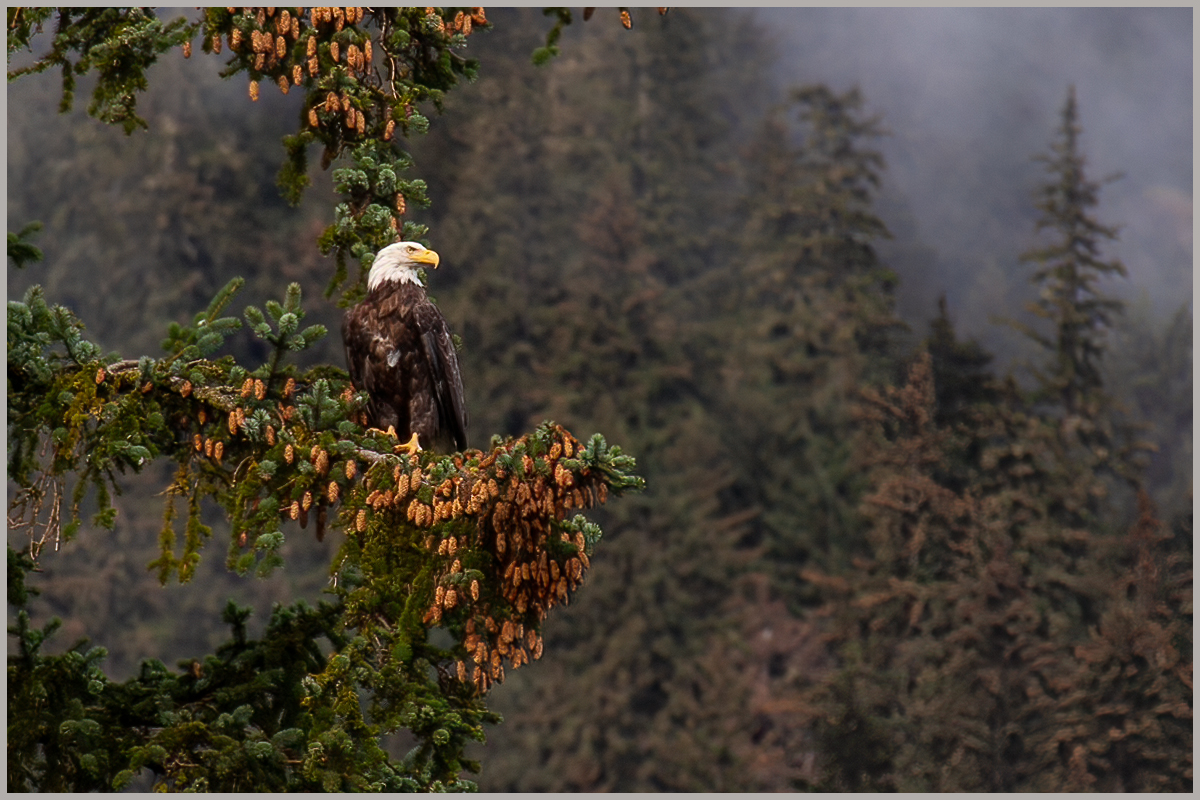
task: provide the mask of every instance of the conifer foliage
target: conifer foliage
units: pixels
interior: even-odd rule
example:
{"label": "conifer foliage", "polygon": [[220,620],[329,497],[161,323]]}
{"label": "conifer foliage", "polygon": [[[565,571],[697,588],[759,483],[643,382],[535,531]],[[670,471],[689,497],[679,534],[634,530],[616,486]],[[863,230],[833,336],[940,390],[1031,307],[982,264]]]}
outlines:
{"label": "conifer foliage", "polygon": [[[1186,728],[1191,723],[1191,665],[1181,648],[1190,648],[1190,571],[1180,553],[1171,554],[1145,494],[1140,515],[1127,537],[1106,536],[1096,519],[1066,525],[1059,516],[1062,505],[1082,507],[1101,479],[1062,455],[1060,425],[999,404],[976,406],[972,426],[941,427],[937,422],[931,359],[924,355],[912,366],[906,387],[865,394],[864,413],[878,435],[867,454],[873,492],[863,499],[874,556],[856,561],[854,572],[841,576],[807,572],[809,579],[826,587],[826,617],[837,667],[798,691],[818,708],[814,719],[823,754],[823,777],[814,784],[834,790],[987,791],[1141,790],[1191,786]],[[965,464],[976,476],[967,483],[958,468]]]}
{"label": "conifer foliage", "polygon": [[1100,250],[1104,241],[1116,239],[1117,229],[1098,222],[1090,213],[1098,202],[1099,184],[1088,179],[1084,171],[1085,159],[1079,146],[1080,129],[1074,87],[1070,88],[1061,113],[1061,124],[1050,155],[1038,157],[1045,165],[1050,178],[1039,190],[1036,205],[1041,214],[1037,224],[1038,230],[1048,230],[1053,238],[1047,245],[1027,251],[1021,259],[1036,266],[1031,280],[1041,289],[1039,299],[1030,305],[1030,311],[1050,323],[1049,335],[1027,327],[1026,332],[1048,351],[1049,358],[1041,377],[1046,389],[1062,406],[1066,414],[1078,414],[1102,386],[1100,362],[1105,349],[1105,332],[1111,327],[1112,315],[1123,307],[1121,302],[1105,294],[1099,282],[1107,276],[1125,276],[1126,270],[1118,260],[1105,260]]}
{"label": "conifer foliage", "polygon": [[864,114],[857,90],[838,95],[822,85],[794,90],[789,107],[798,116],[794,127],[774,116],[767,118],[749,153],[741,213],[745,221],[740,262],[728,278],[730,324],[738,333],[724,354],[720,400],[728,406],[730,440],[744,471],[745,491],[762,507],[761,536],[782,571],[793,584],[797,566],[811,559],[822,560],[855,547],[855,497],[862,487],[850,460],[854,425],[848,410],[859,386],[888,376],[889,343],[898,326],[890,293],[895,277],[877,257],[874,241],[889,234],[870,206],[883,169],[882,156],[872,147],[883,132],[878,120]]}
{"label": "conifer foliage", "polygon": [[[254,366],[218,354],[243,320],[224,314],[244,282],[235,278],[188,324],[171,324],[163,343],[165,357],[104,355],[69,309],[48,303],[40,286],[8,305],[9,478],[15,486],[8,524],[27,533],[28,546],[9,553],[9,603],[17,609],[9,667],[8,788],[65,791],[123,788],[147,770],[159,788],[201,790],[418,790],[471,788],[461,773],[479,766],[463,756],[466,741],[483,739],[487,692],[510,671],[542,656],[541,626],[551,608],[567,601],[582,582],[601,530],[579,512],[643,485],[630,458],[598,434],[583,442],[550,421],[520,438],[494,438],[488,451],[400,456],[354,422],[364,402],[340,368],[323,365],[300,370],[291,358],[325,336],[323,325],[304,326],[300,286],[241,315],[266,356]],[[99,70],[91,114],[135,128],[134,100],[156,55],[200,37],[206,51],[232,50],[227,73],[247,72],[253,101],[261,79],[308,92],[301,132],[287,142],[289,159],[280,176],[285,193],[298,195],[305,178],[303,156],[311,143],[323,143],[327,163],[345,153],[351,166],[334,175],[343,200],[320,245],[339,256],[331,290],[343,282],[347,254],[369,268],[372,252],[398,235],[419,236],[422,230],[404,221],[406,200],[423,201],[422,183],[396,177],[408,160],[394,145],[395,133],[422,129],[416,103],[434,100],[475,68],[457,52],[484,18],[480,10],[338,8],[208,9],[200,22],[163,24],[141,8],[58,12],[52,52],[23,72],[62,66],[67,103],[74,75]],[[267,574],[282,564],[282,543],[311,524],[318,539],[334,528],[345,539],[331,567],[331,601],[275,608],[262,639],[248,639],[247,610],[230,604],[223,615],[233,638],[216,652],[175,672],[152,660],[125,683],[112,682],[101,671],[104,649],[82,644],[57,657],[42,652],[57,623],[35,628],[27,612],[29,575],[50,545],[80,534],[90,507],[94,527],[112,528],[121,473],[139,472],[157,458],[175,462],[154,569],[162,582],[190,580],[213,531],[201,512],[211,502],[222,508],[230,523],[227,565],[239,574]],[[27,44],[50,10],[9,11],[10,50]],[[402,761],[389,758],[379,737],[404,729],[417,743]],[[17,267],[39,257],[25,230],[9,239],[9,257]],[[112,65],[112,49],[131,48],[139,57]],[[362,274],[346,297],[361,293]]]}

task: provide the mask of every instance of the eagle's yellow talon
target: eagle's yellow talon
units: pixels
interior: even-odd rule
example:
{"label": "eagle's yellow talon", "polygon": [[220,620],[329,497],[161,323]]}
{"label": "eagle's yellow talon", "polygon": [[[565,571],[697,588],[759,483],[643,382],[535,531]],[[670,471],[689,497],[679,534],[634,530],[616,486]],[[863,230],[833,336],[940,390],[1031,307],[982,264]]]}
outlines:
{"label": "eagle's yellow talon", "polygon": [[422,450],[418,440],[418,435],[414,432],[408,443],[395,445],[394,452],[399,453],[405,453],[411,455]]}

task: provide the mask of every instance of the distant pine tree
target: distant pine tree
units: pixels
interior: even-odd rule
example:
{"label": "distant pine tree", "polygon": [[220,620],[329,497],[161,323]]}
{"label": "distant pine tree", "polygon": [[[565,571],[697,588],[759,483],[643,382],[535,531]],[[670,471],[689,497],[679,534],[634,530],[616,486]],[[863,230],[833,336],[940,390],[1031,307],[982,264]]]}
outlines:
{"label": "distant pine tree", "polygon": [[1182,549],[1156,518],[1150,498],[1144,492],[1139,495],[1140,517],[1120,543],[1124,551],[1119,574],[1103,574],[1109,588],[1099,624],[1091,629],[1087,639],[1074,648],[1074,658],[1054,683],[1059,695],[1051,713],[1055,729],[1043,738],[1042,747],[1059,757],[1033,784],[1052,790],[1130,792],[1167,791],[1189,792],[1193,791],[1193,673],[1192,576],[1190,548]]}
{"label": "distant pine tree", "polygon": [[1111,276],[1125,276],[1126,270],[1119,260],[1105,260],[1100,252],[1104,242],[1117,239],[1117,228],[1100,224],[1090,213],[1098,203],[1099,184],[1088,179],[1084,171],[1086,160],[1079,146],[1080,129],[1074,87],[1070,88],[1061,113],[1061,124],[1050,154],[1038,158],[1045,163],[1049,181],[1038,189],[1036,206],[1041,213],[1036,229],[1050,232],[1051,242],[1022,254],[1022,260],[1036,267],[1031,279],[1039,288],[1039,297],[1028,309],[1049,324],[1049,333],[1026,327],[1026,333],[1047,352],[1047,362],[1036,372],[1043,398],[1059,403],[1065,414],[1092,416],[1103,384],[1100,363],[1106,349],[1106,337],[1114,316],[1124,305],[1104,292],[1101,281]]}
{"label": "distant pine tree", "polygon": [[994,358],[975,341],[960,341],[957,337],[947,309],[945,294],[938,298],[939,315],[931,322],[931,332],[925,343],[931,357],[935,377],[936,405],[939,424],[948,425],[958,419],[962,413],[973,406],[997,399],[998,388],[988,367]]}
{"label": "distant pine tree", "polygon": [[866,392],[863,413],[876,435],[868,440],[862,462],[870,471],[872,491],[862,501],[872,555],[856,559],[853,568],[840,577],[806,569],[805,577],[823,588],[827,603],[816,617],[833,644],[834,668],[800,693],[816,710],[813,715],[820,751],[818,788],[845,791],[1003,791],[1007,785],[1005,722],[1009,697],[1021,693],[1008,664],[1023,661],[1034,644],[1010,622],[1007,644],[997,641],[993,626],[1006,616],[1014,620],[1028,615],[1028,598],[1019,572],[1006,559],[1012,547],[990,539],[986,507],[975,497],[952,490],[939,479],[946,461],[960,460],[958,438],[938,425],[931,358],[918,358],[903,388]]}
{"label": "distant pine tree", "polygon": [[717,398],[726,410],[724,428],[739,467],[739,501],[764,509],[756,536],[795,598],[797,567],[809,561],[844,558],[860,544],[855,508],[863,483],[851,460],[854,423],[849,408],[860,386],[891,377],[893,334],[899,327],[890,295],[895,276],[879,261],[872,242],[888,233],[870,207],[884,161],[870,145],[882,132],[877,119],[863,117],[861,97],[855,90],[840,96],[819,85],[794,91],[791,106],[799,118],[794,130],[776,117],[767,120],[748,153],[740,221],[742,244],[722,287],[728,335]]}

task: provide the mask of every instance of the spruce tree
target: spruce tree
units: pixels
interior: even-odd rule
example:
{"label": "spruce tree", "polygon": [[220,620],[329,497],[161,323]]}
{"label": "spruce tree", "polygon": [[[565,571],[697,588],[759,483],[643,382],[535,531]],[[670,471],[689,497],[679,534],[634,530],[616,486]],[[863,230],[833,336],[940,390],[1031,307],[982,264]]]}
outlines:
{"label": "spruce tree", "polygon": [[[86,337],[81,320],[35,285],[8,308],[10,526],[28,542],[20,553],[9,546],[9,603],[15,611],[9,662],[9,789],[120,789],[148,772],[157,788],[225,791],[472,788],[462,772],[479,770],[463,751],[495,717],[484,701],[506,673],[542,655],[541,624],[581,583],[601,530],[577,512],[641,484],[630,459],[597,435],[584,442],[550,422],[518,438],[495,438],[487,451],[402,456],[354,422],[364,401],[337,366],[298,367],[288,359],[324,338],[323,325],[304,327],[300,285],[242,315],[262,345],[258,359],[218,355],[242,320],[224,314],[244,281],[231,280],[191,322],[170,324],[160,358],[110,356]],[[284,141],[287,157],[278,179],[286,197],[297,202],[306,182],[309,145],[321,145],[324,167],[345,158],[332,177],[341,200],[319,244],[338,266],[328,288],[350,303],[359,297],[375,250],[399,236],[418,238],[425,230],[404,218],[408,205],[425,202],[424,182],[401,177],[411,160],[395,146],[398,135],[421,132],[428,123],[417,104],[433,104],[478,66],[458,54],[473,31],[487,24],[480,10],[314,8],[307,15],[280,8],[206,9],[198,21],[163,22],[145,9],[19,9],[8,11],[10,59],[54,16],[56,27],[48,54],[9,76],[60,67],[67,107],[78,75],[97,73],[89,113],[132,132],[142,125],[136,102],[156,58],[174,48],[230,52],[226,74],[247,73],[250,101],[258,100],[263,80],[305,94],[299,130]],[[219,507],[229,522],[228,568],[265,575],[280,566],[282,543],[303,528],[340,535],[329,601],[276,606],[260,640],[246,633],[247,610],[230,603],[224,616],[233,638],[212,655],[185,661],[176,671],[150,659],[126,682],[111,681],[102,671],[103,649],[80,644],[56,657],[43,648],[58,622],[36,627],[28,614],[29,574],[53,545],[93,527],[112,528],[122,473],[142,471],[157,460],[174,462],[154,569],[161,581],[190,581],[213,533],[205,508]],[[397,761],[381,747],[380,736],[406,730],[415,746]],[[18,267],[37,256],[22,233],[9,237],[10,258]]]}
{"label": "spruce tree", "polygon": [[1044,746],[1058,756],[1039,777],[1037,785],[1056,789],[1102,791],[1191,791],[1193,786],[1193,691],[1192,576],[1190,548],[1181,547],[1155,516],[1153,503],[1144,491],[1139,494],[1139,518],[1116,544],[1123,550],[1118,573],[1106,575],[1109,587],[1101,620],[1075,648],[1067,671],[1058,680],[1059,697],[1052,711],[1056,729]]}
{"label": "spruce tree", "polygon": [[958,339],[947,306],[945,294],[938,298],[938,315],[930,324],[930,334],[925,343],[932,360],[938,420],[942,425],[948,425],[960,420],[964,412],[976,405],[997,400],[999,390],[987,367],[993,360],[993,356],[973,340],[963,341]]}
{"label": "spruce tree", "polygon": [[1106,336],[1114,315],[1124,304],[1105,293],[1100,281],[1111,276],[1126,276],[1122,262],[1102,257],[1103,243],[1117,239],[1117,228],[1100,224],[1091,214],[1098,201],[1099,185],[1085,175],[1086,160],[1079,145],[1081,131],[1073,85],[1062,108],[1058,139],[1051,145],[1051,153],[1037,158],[1046,165],[1049,180],[1037,190],[1036,206],[1040,213],[1036,230],[1050,232],[1051,242],[1022,254],[1022,261],[1035,267],[1031,280],[1039,287],[1039,298],[1028,306],[1031,312],[1048,322],[1049,332],[1026,327],[1026,333],[1046,351],[1046,363],[1036,372],[1044,399],[1058,402],[1066,415],[1093,417],[1103,383],[1100,365],[1106,348]]}
{"label": "spruce tree", "polygon": [[[1136,517],[1134,494],[1141,484],[1140,469],[1148,446],[1104,382],[1102,361],[1109,347],[1115,315],[1123,311],[1124,303],[1106,294],[1103,281],[1127,274],[1119,260],[1103,258],[1103,243],[1117,239],[1117,228],[1099,223],[1091,213],[1097,204],[1100,185],[1085,176],[1086,159],[1079,144],[1081,132],[1074,89],[1070,86],[1061,114],[1061,122],[1050,154],[1037,157],[1046,165],[1047,180],[1035,192],[1035,204],[1040,213],[1036,230],[1048,233],[1049,243],[1024,253],[1021,260],[1036,267],[1031,279],[1039,289],[1039,298],[1027,308],[1048,323],[1041,329],[1031,326],[1018,326],[1044,350],[1045,362],[1032,370],[1036,380],[1033,401],[1043,404],[1042,411],[1060,419],[1062,440],[1071,448],[1073,459],[1097,475],[1104,474],[1110,479],[1083,508],[1085,515],[1097,515],[1100,499],[1111,494],[1117,499],[1106,516],[1114,523],[1109,531],[1114,534]],[[1065,509],[1064,522],[1086,525],[1078,509]]]}
{"label": "spruce tree", "polygon": [[862,475],[852,464],[851,402],[860,386],[890,377],[893,339],[899,324],[892,310],[891,288],[896,277],[879,261],[873,242],[888,232],[870,207],[884,162],[871,143],[883,133],[878,119],[863,116],[861,95],[855,90],[839,95],[821,85],[793,91],[790,106],[798,116],[795,130],[776,117],[766,120],[748,155],[742,209],[742,245],[723,286],[729,339],[721,373],[720,401],[729,424],[724,428],[740,471],[739,491],[747,505],[762,508],[758,537],[792,597],[798,597],[797,567],[811,560],[843,560],[860,545],[856,507]]}

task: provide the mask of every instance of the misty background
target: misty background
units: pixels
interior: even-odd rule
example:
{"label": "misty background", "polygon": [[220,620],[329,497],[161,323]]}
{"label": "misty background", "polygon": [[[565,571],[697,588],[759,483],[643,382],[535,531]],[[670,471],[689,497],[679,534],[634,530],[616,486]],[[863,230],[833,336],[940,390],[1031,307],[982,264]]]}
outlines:
{"label": "misty background", "polygon": [[919,9],[776,9],[754,11],[775,39],[781,85],[819,80],[840,91],[857,85],[890,132],[880,145],[888,164],[879,211],[895,237],[880,252],[901,274],[897,311],[912,323],[932,317],[937,293],[944,291],[959,332],[979,338],[999,355],[1013,355],[1022,344],[1019,335],[990,323],[990,314],[1014,314],[1032,294],[1019,254],[1033,244],[1035,211],[1030,198],[1045,169],[1032,155],[1046,152],[1069,84],[1075,86],[1083,131],[1081,143],[1092,180],[1119,173],[1124,177],[1103,187],[1096,215],[1104,224],[1120,224],[1120,238],[1108,251],[1124,262],[1129,276],[1107,288],[1132,302],[1144,297],[1155,317],[1168,316],[1192,296],[1193,77],[1191,8]]}

